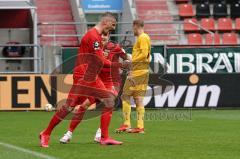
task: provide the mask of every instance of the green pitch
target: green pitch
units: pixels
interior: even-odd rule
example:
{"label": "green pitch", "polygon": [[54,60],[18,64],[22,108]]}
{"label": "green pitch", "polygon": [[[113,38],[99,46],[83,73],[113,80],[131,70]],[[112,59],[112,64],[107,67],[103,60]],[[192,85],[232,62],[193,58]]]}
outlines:
{"label": "green pitch", "polygon": [[93,143],[93,138],[99,123],[99,118],[86,120],[77,128],[70,144],[65,145],[59,144],[59,138],[66,132],[68,121],[62,122],[55,130],[52,135],[49,148],[45,149],[39,147],[39,143],[38,134],[47,124],[53,113],[51,112],[0,112],[0,159],[32,159],[43,158],[76,159],[240,159],[240,110],[194,110],[190,111],[182,110],[148,110],[146,115],[147,121],[145,122],[146,134],[116,134],[112,131],[120,125],[122,119],[119,112],[115,112],[113,116],[113,120],[110,127],[111,136],[124,142],[123,146],[103,146]]}

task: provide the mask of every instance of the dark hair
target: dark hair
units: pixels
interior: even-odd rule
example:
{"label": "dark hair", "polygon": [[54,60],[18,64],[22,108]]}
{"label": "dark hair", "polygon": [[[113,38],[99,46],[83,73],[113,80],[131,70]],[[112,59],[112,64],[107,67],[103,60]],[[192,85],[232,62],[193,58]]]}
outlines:
{"label": "dark hair", "polygon": [[109,12],[105,12],[105,13],[101,15],[101,19],[106,18],[112,18],[116,20],[116,17],[112,14],[114,13]]}
{"label": "dark hair", "polygon": [[133,23],[134,26],[143,27],[144,27],[144,21],[142,20],[137,19],[139,20],[134,20]]}

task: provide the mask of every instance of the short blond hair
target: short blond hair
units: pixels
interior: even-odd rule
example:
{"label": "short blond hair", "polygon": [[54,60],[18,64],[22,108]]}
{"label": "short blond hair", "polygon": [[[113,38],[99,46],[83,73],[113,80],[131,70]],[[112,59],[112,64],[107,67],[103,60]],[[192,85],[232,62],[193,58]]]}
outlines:
{"label": "short blond hair", "polygon": [[134,20],[133,22],[133,26],[135,26],[143,28],[144,26],[144,21],[142,20],[136,19],[138,20]]}

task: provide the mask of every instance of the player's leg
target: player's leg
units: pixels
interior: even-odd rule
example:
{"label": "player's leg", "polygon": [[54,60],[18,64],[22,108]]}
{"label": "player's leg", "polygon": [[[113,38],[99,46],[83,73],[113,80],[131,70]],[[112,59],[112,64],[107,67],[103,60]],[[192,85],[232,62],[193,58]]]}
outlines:
{"label": "player's leg", "polygon": [[119,141],[117,141],[109,137],[109,126],[111,121],[112,115],[113,110],[115,105],[115,101],[117,94],[118,93],[114,92],[111,91],[113,87],[112,85],[106,86],[106,88],[103,84],[102,88],[105,89],[108,94],[108,98],[104,98],[103,101],[105,107],[103,107],[101,117],[100,130],[101,128],[101,137],[100,144],[103,145],[120,145],[123,143]]}
{"label": "player's leg", "polygon": [[135,98],[134,96],[134,101],[136,105],[137,117],[137,127],[132,129],[129,131],[127,132],[132,133],[144,133],[144,120],[145,108],[143,102],[143,97],[141,96],[136,96]]}
{"label": "player's leg", "polygon": [[126,95],[122,95],[122,111],[123,123],[119,128],[115,130],[116,133],[120,133],[126,131],[131,128],[131,111],[130,96],[129,96],[125,94]]}
{"label": "player's leg", "polygon": [[[105,87],[110,91],[111,91],[117,96],[119,92],[120,88],[119,89],[119,84],[105,83],[104,82]],[[99,143],[101,138],[101,128],[97,128],[99,129],[97,130],[94,138],[94,141]]]}
{"label": "player's leg", "polygon": [[131,129],[131,118],[130,120],[131,114],[131,106],[130,101],[132,92],[131,88],[131,83],[127,80],[124,85],[123,91],[122,94],[122,109],[123,123],[119,128],[114,131],[118,133],[123,132],[129,129],[130,127]]}
{"label": "player's leg", "polygon": [[140,84],[135,86],[135,89],[133,95],[134,101],[136,105],[137,117],[137,127],[133,129],[127,132],[134,133],[144,133],[144,119],[145,109],[143,101],[145,95],[147,90],[147,84],[146,84],[148,80],[147,79],[149,78],[146,78],[146,80],[141,80],[141,83],[146,83],[144,84]]}
{"label": "player's leg", "polygon": [[64,106],[61,106],[61,108],[59,108],[50,121],[46,129],[45,129],[41,132],[39,136],[40,138],[40,146],[43,147],[48,147],[49,142],[51,133],[56,126],[70,113],[73,107],[70,107],[66,105],[62,105]]}
{"label": "player's leg", "polygon": [[69,125],[69,126],[68,130],[60,140],[60,143],[67,144],[65,143],[71,142],[69,141],[73,138],[72,137],[73,132],[80,123],[89,105],[91,104],[89,100],[87,98],[80,106],[76,107],[75,108],[73,112],[73,116]]}
{"label": "player's leg", "polygon": [[147,73],[142,76],[141,76],[134,78],[135,84],[133,94],[134,101],[136,105],[137,117],[137,127],[133,129],[130,129],[132,130],[127,132],[134,133],[144,133],[144,118],[145,110],[143,102],[143,99],[146,94],[148,83],[149,76],[148,73]]}
{"label": "player's leg", "polygon": [[[60,106],[50,121],[46,129],[45,129],[41,132],[39,136],[40,138],[40,146],[43,147],[48,147],[50,136],[53,129],[69,114],[73,109],[77,104],[78,106],[79,97],[77,93],[74,85],[73,85],[68,95],[67,101],[62,105]],[[76,80],[73,82],[76,83]]]}
{"label": "player's leg", "polygon": [[117,141],[109,137],[109,127],[111,120],[113,110],[115,101],[115,98],[113,97],[114,98],[104,99],[105,106],[102,111],[101,118],[101,122],[100,126],[101,130],[101,137],[100,144],[103,145],[120,145],[123,143],[119,141]]}

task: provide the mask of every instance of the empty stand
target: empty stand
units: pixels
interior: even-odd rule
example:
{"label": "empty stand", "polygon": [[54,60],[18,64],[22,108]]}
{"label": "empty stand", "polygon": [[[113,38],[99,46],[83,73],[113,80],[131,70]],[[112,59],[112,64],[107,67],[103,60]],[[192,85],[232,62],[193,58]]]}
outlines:
{"label": "empty stand", "polygon": [[226,17],[228,14],[227,9],[227,5],[222,3],[217,3],[219,4],[214,4],[213,7],[213,16],[216,17]]}
{"label": "empty stand", "polygon": [[185,19],[184,21],[183,28],[184,26],[184,31],[187,32],[195,32],[200,30],[200,28],[196,25],[194,25],[198,23],[197,19],[193,18],[189,19]]}
{"label": "empty stand", "polygon": [[236,18],[235,23],[235,27],[236,31],[240,31],[240,18]]}
{"label": "empty stand", "polygon": [[187,3],[191,0],[175,0],[177,4],[182,3]]}
{"label": "empty stand", "polygon": [[202,35],[198,33],[191,33],[193,34],[188,34],[187,36],[188,44],[191,45],[202,45],[203,43]]}
{"label": "empty stand", "polygon": [[238,42],[238,37],[236,33],[224,33],[222,39],[222,44],[229,45],[236,45]]}
{"label": "empty stand", "polygon": [[[51,22],[49,23],[56,22],[60,22],[58,23],[65,22],[74,22],[70,5],[68,0],[36,0],[36,2],[38,17],[39,22]],[[41,25],[40,28],[40,34],[53,34],[55,29],[55,33],[59,35],[64,34],[75,35],[76,33],[76,29],[75,25],[55,25],[55,28],[54,27],[53,25]],[[68,36],[70,37],[56,37],[55,39],[55,43],[56,45],[67,46],[74,46],[78,45],[78,38],[76,37],[72,37]],[[54,44],[54,38],[52,37],[41,37],[40,40],[41,44],[46,45],[50,45]]]}
{"label": "empty stand", "polygon": [[201,3],[202,4],[197,4],[196,7],[196,16],[199,18],[205,17],[209,17],[210,15],[210,8],[209,4]]}
{"label": "empty stand", "polygon": [[[136,5],[136,9],[138,18],[143,20],[146,21],[155,21],[158,23],[154,24],[149,24],[145,23],[145,25],[144,29],[146,33],[151,34],[165,34],[163,35],[154,35],[156,36],[150,35],[150,36],[153,43],[163,43],[174,44],[178,44],[178,36],[173,36],[175,35],[177,31],[175,25],[176,24],[171,24],[174,20],[173,21],[173,17],[170,12],[168,7],[167,0],[150,0],[152,1],[146,0],[137,0],[135,1]],[[168,24],[162,24],[164,23],[170,23]]]}
{"label": "empty stand", "polygon": [[217,27],[219,31],[221,31],[225,32],[228,31],[232,31],[233,30],[232,21],[230,18],[219,18],[217,24],[218,22]]}
{"label": "empty stand", "polygon": [[236,17],[240,17],[240,4],[238,3],[233,3],[229,6],[231,6],[230,9],[230,11],[231,17],[235,18]]}
{"label": "empty stand", "polygon": [[208,45],[214,45],[212,44],[216,45],[219,45],[220,43],[220,34],[216,33],[214,34],[206,34],[205,37],[205,44]]}
{"label": "empty stand", "polygon": [[193,0],[191,1],[195,4],[205,3],[207,1],[205,0]]}
{"label": "empty stand", "polygon": [[228,2],[229,4],[239,2],[239,0],[225,0],[227,4]]}
{"label": "empty stand", "polygon": [[200,24],[203,28],[207,30],[214,31],[215,29],[215,22],[213,18],[202,18]]}
{"label": "empty stand", "polygon": [[[179,19],[182,20],[183,18],[183,30],[186,35],[182,40],[184,44],[184,39],[186,37],[189,44],[194,45],[194,44],[198,45],[203,43],[208,45],[217,44],[215,45],[224,44],[236,44],[239,42],[238,35],[236,32],[240,33],[240,0],[191,0],[183,4],[177,4],[179,9],[178,13],[179,15]],[[213,33],[209,34],[210,32],[204,30],[208,30]],[[198,25],[195,25],[190,22],[192,22]],[[205,33],[208,32],[208,34]]]}
{"label": "empty stand", "polygon": [[210,4],[211,3],[217,4],[220,3],[224,3],[226,1],[224,0],[208,0]]}
{"label": "empty stand", "polygon": [[194,13],[192,4],[180,4],[179,7],[179,16],[183,18],[190,17],[196,16],[195,15],[195,13]]}

